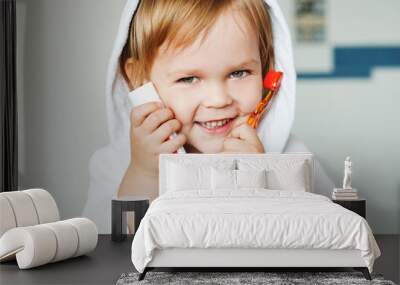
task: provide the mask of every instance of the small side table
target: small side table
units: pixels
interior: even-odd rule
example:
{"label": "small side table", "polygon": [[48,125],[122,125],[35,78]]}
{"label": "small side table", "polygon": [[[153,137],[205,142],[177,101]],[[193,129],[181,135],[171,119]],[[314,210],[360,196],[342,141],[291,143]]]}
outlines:
{"label": "small side table", "polygon": [[360,198],[359,199],[349,200],[332,199],[333,202],[338,204],[345,208],[350,210],[356,213],[361,216],[361,217],[366,218],[366,199]]}
{"label": "small side table", "polygon": [[111,227],[112,231],[111,236],[112,241],[121,241],[125,240],[127,236],[126,231],[127,224],[126,221],[126,216],[124,212],[131,211],[135,212],[135,233],[137,229],[149,206],[149,197],[129,196],[119,198],[115,197],[111,200],[112,206],[112,215],[111,220],[112,224]]}

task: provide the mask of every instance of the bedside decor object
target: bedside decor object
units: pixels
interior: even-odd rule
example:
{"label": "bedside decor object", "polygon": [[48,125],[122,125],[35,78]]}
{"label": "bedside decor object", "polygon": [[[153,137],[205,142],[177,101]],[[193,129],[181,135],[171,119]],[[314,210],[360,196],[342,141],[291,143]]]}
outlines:
{"label": "bedside decor object", "polygon": [[334,188],[332,195],[332,199],[347,200],[355,200],[359,198],[358,195],[358,190],[354,188],[352,189]]}
{"label": "bedside decor object", "polygon": [[344,164],[344,174],[343,185],[343,189],[352,189],[351,184],[352,167],[352,163],[350,159],[350,156],[347,156],[345,161]]}
{"label": "bedside decor object", "polygon": [[351,175],[352,177],[352,163],[350,157],[351,156],[347,156],[345,161],[344,164],[344,173],[343,184],[343,188],[334,188],[332,195],[332,199],[347,200],[354,200],[358,199],[358,193],[357,189],[353,188],[352,188],[351,184],[352,180]]}
{"label": "bedside decor object", "polygon": [[111,218],[112,222],[111,229],[112,227],[112,232],[111,236],[112,240],[117,242],[125,240],[127,235],[126,232],[127,227],[126,216],[126,212],[134,211],[135,215],[135,231],[138,229],[140,222],[145,214],[149,206],[149,198],[145,197],[133,196],[128,196],[119,198],[115,197],[112,200],[112,216]]}
{"label": "bedside decor object", "polygon": [[50,193],[43,189],[29,189],[29,190],[5,192],[0,193],[0,206],[1,212],[0,235],[0,262],[12,260],[16,259],[20,269],[26,269],[82,255],[94,250],[97,244],[98,234],[96,225],[90,220],[86,218],[76,218],[60,221],[58,208],[53,198]]}

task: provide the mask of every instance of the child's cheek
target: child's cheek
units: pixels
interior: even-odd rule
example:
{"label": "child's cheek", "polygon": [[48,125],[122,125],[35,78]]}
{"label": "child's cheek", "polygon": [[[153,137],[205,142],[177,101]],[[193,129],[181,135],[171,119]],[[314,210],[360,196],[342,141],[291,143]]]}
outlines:
{"label": "child's cheek", "polygon": [[251,86],[245,86],[248,88],[240,88],[236,89],[233,93],[234,93],[235,100],[238,102],[239,108],[242,114],[248,114],[254,111],[255,108],[262,98],[262,88],[263,87],[258,84]]}
{"label": "child's cheek", "polygon": [[193,124],[194,117],[197,104],[191,100],[185,100],[181,98],[178,97],[180,96],[175,96],[175,98],[170,97],[167,104],[171,109],[174,112],[175,118],[181,122],[183,126],[189,126]]}
{"label": "child's cheek", "polygon": [[253,96],[254,97],[247,99],[249,100],[242,100],[240,103],[239,102],[241,111],[245,114],[249,114],[249,113],[253,112],[261,98]]}

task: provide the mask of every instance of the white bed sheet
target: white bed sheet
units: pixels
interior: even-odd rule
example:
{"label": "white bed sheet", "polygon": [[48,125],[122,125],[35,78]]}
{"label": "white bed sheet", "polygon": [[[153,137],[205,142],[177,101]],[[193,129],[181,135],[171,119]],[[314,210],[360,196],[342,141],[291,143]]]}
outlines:
{"label": "white bed sheet", "polygon": [[131,256],[133,264],[138,271],[142,272],[148,263],[152,260],[155,249],[176,248],[277,248],[316,249],[358,249],[370,272],[372,272],[374,260],[380,256],[380,251],[369,226],[364,218],[334,203],[328,198],[324,196],[307,192],[260,189],[227,190],[209,191],[191,190],[165,193],[152,202],[133,239]]}

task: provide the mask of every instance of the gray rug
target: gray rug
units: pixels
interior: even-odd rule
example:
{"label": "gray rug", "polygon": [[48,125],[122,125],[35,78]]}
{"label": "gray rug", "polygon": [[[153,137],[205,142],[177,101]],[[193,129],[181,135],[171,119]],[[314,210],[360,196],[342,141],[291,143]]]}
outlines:
{"label": "gray rug", "polygon": [[365,279],[361,272],[161,272],[151,271],[146,274],[145,280],[137,281],[139,273],[123,273],[115,285],[151,284],[155,284],[159,285],[168,284],[176,285],[193,284],[211,284],[215,285],[220,284],[226,285],[239,284],[269,284],[273,285],[312,284],[344,285],[349,284],[364,284],[395,285],[393,281],[384,280],[383,276],[379,274],[370,274],[373,280],[369,281]]}

